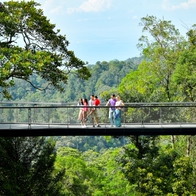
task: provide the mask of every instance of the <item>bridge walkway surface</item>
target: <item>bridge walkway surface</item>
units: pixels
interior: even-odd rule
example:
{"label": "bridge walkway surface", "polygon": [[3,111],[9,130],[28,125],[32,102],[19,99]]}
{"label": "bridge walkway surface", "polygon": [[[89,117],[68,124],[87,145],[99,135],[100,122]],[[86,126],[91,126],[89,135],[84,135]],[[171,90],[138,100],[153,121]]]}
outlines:
{"label": "bridge walkway surface", "polygon": [[196,135],[196,124],[124,124],[120,127],[112,127],[108,124],[101,124],[101,127],[93,127],[89,123],[85,128],[80,125],[62,124],[30,124],[32,125],[26,124],[0,124],[0,136],[75,136],[73,135],[81,136],[90,135],[88,136],[99,135],[122,135],[126,136],[131,135]]}

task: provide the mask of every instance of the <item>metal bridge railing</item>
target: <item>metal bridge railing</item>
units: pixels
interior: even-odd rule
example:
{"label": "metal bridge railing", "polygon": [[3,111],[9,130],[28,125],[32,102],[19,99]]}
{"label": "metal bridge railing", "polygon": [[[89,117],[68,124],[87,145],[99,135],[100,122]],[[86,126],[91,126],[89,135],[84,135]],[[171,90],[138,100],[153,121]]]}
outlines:
{"label": "metal bridge railing", "polygon": [[[35,102],[0,102],[0,124],[4,123],[9,124],[15,123],[32,125],[33,124],[62,124],[71,125],[80,123],[78,119],[79,109],[82,106],[77,106],[77,103],[57,103]],[[170,102],[156,102],[154,103],[125,103],[125,106],[122,107],[122,123],[129,124],[172,124],[177,123],[181,124],[188,123],[196,123],[196,103],[190,102],[180,102],[176,103]],[[100,124],[109,124],[109,106],[102,105],[97,107],[98,112],[99,116],[99,120]],[[91,123],[91,119],[89,119],[87,123]]]}

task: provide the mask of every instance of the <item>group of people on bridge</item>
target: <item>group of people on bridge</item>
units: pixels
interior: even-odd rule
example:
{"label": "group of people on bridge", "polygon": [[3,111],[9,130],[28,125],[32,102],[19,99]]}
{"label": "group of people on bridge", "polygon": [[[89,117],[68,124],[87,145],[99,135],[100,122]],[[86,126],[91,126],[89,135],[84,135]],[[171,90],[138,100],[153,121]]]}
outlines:
{"label": "group of people on bridge", "polygon": [[[80,120],[81,124],[82,127],[86,127],[86,123],[90,115],[92,122],[93,127],[100,127],[98,113],[97,107],[96,106],[99,106],[101,102],[100,103],[100,99],[97,96],[93,95],[92,94],[89,101],[85,98],[79,100],[78,105],[78,106],[82,106],[80,109],[78,117],[78,120]],[[111,127],[121,127],[121,119],[122,107],[120,106],[124,106],[124,104],[122,100],[121,101],[120,96],[116,96],[114,93],[108,101],[107,100],[106,106],[110,106],[109,111],[109,115],[110,123]],[[87,107],[89,106],[94,106],[96,107]]]}

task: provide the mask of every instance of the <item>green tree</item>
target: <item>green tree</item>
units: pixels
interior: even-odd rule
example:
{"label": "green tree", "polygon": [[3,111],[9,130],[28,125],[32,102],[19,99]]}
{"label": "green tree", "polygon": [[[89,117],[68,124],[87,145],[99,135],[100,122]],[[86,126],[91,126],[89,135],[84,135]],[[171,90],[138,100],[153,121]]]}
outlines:
{"label": "green tree", "polygon": [[178,195],[195,195],[196,191],[195,193],[193,171],[193,166],[190,160],[190,157],[181,157],[175,161],[173,165],[174,167],[174,173],[173,171],[174,179],[172,185],[173,192]]}
{"label": "green tree", "polygon": [[114,149],[110,149],[103,151],[99,154],[91,151],[90,150],[85,152],[84,154],[85,160],[89,163],[87,163],[89,168],[93,171],[94,175],[93,183],[94,185],[94,191],[93,196],[120,196],[118,195],[124,196],[128,195],[130,196],[134,195],[132,189],[133,188],[125,176],[121,169],[121,166],[118,161],[120,156],[122,152],[122,148],[116,148]]}
{"label": "green tree", "polygon": [[[175,28],[176,27],[170,23],[172,21],[160,20],[153,16],[142,17],[140,25],[143,26],[143,34],[139,40],[138,48],[142,49],[142,54],[144,59],[136,71],[131,73],[128,76],[119,87],[119,91],[123,94],[131,95],[133,101],[144,101],[148,102],[161,101],[172,101],[176,100],[176,95],[178,91],[177,87],[174,83],[175,81],[171,78],[176,68],[176,66],[180,57],[181,51],[183,51],[187,45],[186,40],[180,35],[179,30]],[[126,100],[126,97],[123,99]],[[147,33],[147,35],[144,34]]]}
{"label": "green tree", "polygon": [[[40,89],[46,88],[50,85],[61,91],[65,90],[62,85],[68,81],[68,76],[72,70],[77,77],[84,79],[88,79],[91,75],[84,62],[76,57],[73,51],[69,51],[67,47],[69,44],[65,35],[61,35],[59,29],[55,30],[55,25],[50,23],[50,21],[43,15],[43,11],[36,7],[41,5],[32,0],[27,2],[23,0],[24,1],[10,1],[1,3],[0,10],[0,86],[2,92],[6,98],[11,98],[8,88],[15,85],[14,79],[17,78],[27,81],[34,87]],[[34,74],[38,75],[46,81],[47,81],[46,86],[35,85],[31,80],[30,76]]]}
{"label": "green tree", "polygon": [[0,138],[0,152],[1,156],[0,161],[0,195],[3,196],[13,195],[28,196],[46,195],[51,196],[61,195],[60,190],[61,188],[58,183],[62,178],[64,174],[64,170],[60,170],[59,172],[54,175],[54,164],[56,156],[54,149],[55,145],[55,141],[51,139],[44,139],[44,137],[8,137],[6,138]]}
{"label": "green tree", "polygon": [[195,102],[196,100],[196,95],[195,97],[196,91],[196,43],[196,25],[193,25],[192,29],[191,29],[187,32],[188,40],[185,48],[181,51],[179,60],[178,61],[176,69],[173,75],[173,79],[175,82],[175,86],[179,88],[178,93],[176,93],[177,100],[182,101],[187,101]]}
{"label": "green tree", "polygon": [[61,182],[63,188],[62,191],[65,195],[74,196],[83,196],[83,195],[87,196],[91,196],[93,191],[91,187],[91,183],[94,181],[90,178],[92,177],[92,173],[88,168],[82,156],[81,152],[75,149],[67,147],[62,147],[57,150],[57,157],[55,165],[56,171],[59,171],[58,172],[62,170],[62,167],[66,171],[64,176]]}
{"label": "green tree", "polygon": [[130,183],[135,185],[135,191],[136,195],[159,195],[163,196],[168,195],[188,195],[195,194],[194,182],[193,178],[194,174],[194,168],[190,157],[184,157],[184,154],[178,154],[179,149],[173,149],[168,136],[168,140],[162,138],[160,141],[153,137],[147,136],[132,136],[131,139],[132,143],[126,146],[124,152],[121,153],[121,157],[119,157],[119,163],[123,165],[122,170]]}
{"label": "green tree", "polygon": [[[179,59],[179,55],[180,51],[184,49],[186,43],[184,38],[180,34],[179,30],[175,28],[175,26],[171,24],[171,21],[167,21],[163,19],[159,20],[153,16],[142,17],[140,25],[144,26],[143,27],[143,32],[146,32],[150,35],[146,36],[143,35],[139,40],[141,42],[137,45],[143,49],[143,54],[146,60],[147,65],[151,68],[151,72],[147,72],[146,75],[150,74],[153,76],[152,78],[158,79],[158,86],[153,86],[156,87],[153,91],[159,90],[163,95],[161,98],[165,101],[172,101],[174,98],[174,92],[176,92],[176,89],[173,89],[173,84],[171,79],[177,63],[177,59]],[[163,89],[160,91],[159,89]]]}

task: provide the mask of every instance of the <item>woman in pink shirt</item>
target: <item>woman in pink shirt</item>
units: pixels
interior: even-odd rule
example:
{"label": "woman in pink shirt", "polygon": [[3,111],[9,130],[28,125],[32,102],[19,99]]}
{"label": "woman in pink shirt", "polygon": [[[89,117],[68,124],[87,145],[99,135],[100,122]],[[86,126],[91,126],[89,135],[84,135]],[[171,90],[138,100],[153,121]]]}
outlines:
{"label": "woman in pink shirt", "polygon": [[83,121],[83,127],[86,127],[86,120],[88,111],[88,107],[84,107],[87,106],[88,106],[88,101],[85,97],[83,100],[83,109],[82,107],[83,114],[83,118],[82,123]]}
{"label": "woman in pink shirt", "polygon": [[[84,119],[83,114],[83,107],[80,107],[79,109],[78,120],[82,121],[81,122],[82,127],[83,125],[83,117]],[[77,106],[83,106],[84,104],[83,103],[83,99],[81,98],[78,103]]]}

